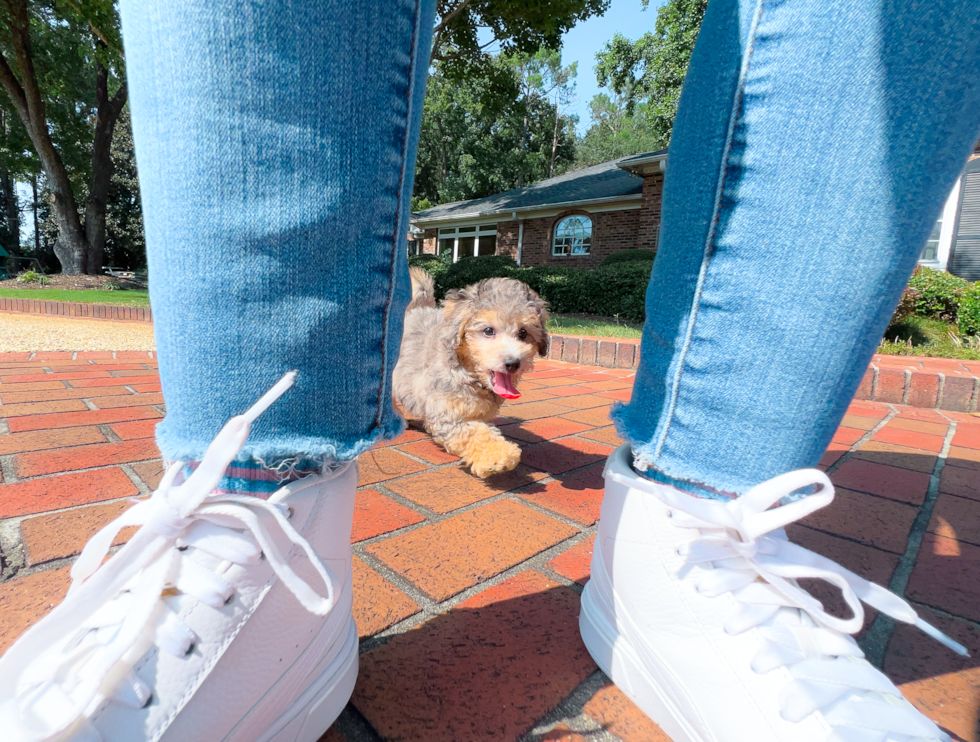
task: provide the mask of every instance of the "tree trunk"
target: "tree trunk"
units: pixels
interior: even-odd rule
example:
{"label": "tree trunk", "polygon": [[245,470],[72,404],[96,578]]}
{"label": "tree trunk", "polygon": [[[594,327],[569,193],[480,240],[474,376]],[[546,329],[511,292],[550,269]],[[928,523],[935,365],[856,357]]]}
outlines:
{"label": "tree trunk", "polygon": [[4,218],[4,238],[2,247],[14,255],[19,246],[20,226],[19,210],[15,190],[15,181],[9,172],[5,169],[0,168],[0,197]]}
{"label": "tree trunk", "polygon": [[[6,59],[0,54],[0,81],[25,127],[38,156],[52,195],[52,210],[59,232],[54,251],[66,275],[78,275],[88,271],[98,262],[100,270],[105,231],[105,202],[111,170],[111,165],[93,168],[93,190],[102,187],[102,178],[106,181],[101,197],[97,194],[91,199],[91,217],[84,229],[66,167],[50,136],[43,97],[39,87],[33,63],[27,0],[8,0],[7,5],[11,22],[9,32],[14,48],[20,78],[14,74]],[[92,163],[98,165],[108,154],[113,128],[126,99],[125,84],[109,102],[106,88],[108,72],[99,66],[97,95],[100,95]],[[96,239],[95,245],[89,248],[88,229]],[[107,137],[103,153],[100,148],[100,137]],[[85,213],[90,213],[88,201]]]}
{"label": "tree trunk", "polygon": [[[113,168],[111,156],[111,143],[115,125],[128,97],[125,83],[111,100],[108,95],[108,70],[99,64],[96,83],[97,114],[92,153],[92,179],[88,197],[85,203],[85,253],[83,271],[91,275],[101,274],[106,238],[106,206]],[[103,42],[97,41],[96,46],[104,46]]]}
{"label": "tree trunk", "polygon": [[33,223],[35,247],[35,255],[39,255],[41,250],[41,241],[39,229],[38,210],[37,178],[35,174],[31,179],[32,191],[32,201]]}
{"label": "tree trunk", "polygon": [[553,140],[550,160],[549,165],[549,172],[548,176],[549,178],[553,177],[554,163],[555,163],[557,146],[557,136],[560,113],[557,96],[556,97],[556,108],[555,123],[553,135]]}

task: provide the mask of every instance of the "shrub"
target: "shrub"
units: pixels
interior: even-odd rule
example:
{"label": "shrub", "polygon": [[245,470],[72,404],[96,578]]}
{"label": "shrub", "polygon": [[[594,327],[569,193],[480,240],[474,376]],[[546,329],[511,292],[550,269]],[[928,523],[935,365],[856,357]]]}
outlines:
{"label": "shrub", "polygon": [[902,322],[912,315],[916,313],[917,304],[921,299],[921,295],[918,290],[907,286],[903,291],[898,305],[896,308],[890,321],[890,326]]}
{"label": "shrub", "polygon": [[112,279],[103,283],[99,288],[100,290],[109,292],[118,290],[122,289],[121,283],[117,280]]}
{"label": "shrub", "polygon": [[626,261],[591,269],[584,269],[561,266],[520,267],[508,256],[464,257],[454,264],[442,257],[428,256],[410,256],[409,264],[421,266],[431,273],[435,282],[437,298],[443,298],[448,290],[467,286],[486,278],[507,277],[523,281],[539,294],[549,305],[551,311],[557,313],[588,314],[620,318],[625,321],[642,322],[645,318],[645,294],[652,267],[651,261]]}
{"label": "shrub", "polygon": [[929,316],[956,322],[959,298],[969,286],[969,282],[948,272],[921,267],[916,267],[907,286],[920,294],[916,302],[916,313],[923,316]]}
{"label": "shrub", "polygon": [[431,274],[435,283],[437,298],[441,298],[444,294],[444,289],[441,288],[441,279],[444,274],[452,264],[452,253],[445,253],[439,256],[427,254],[413,256],[409,256],[409,265],[421,267]]}
{"label": "shrub", "polygon": [[38,283],[42,285],[46,282],[46,278],[41,274],[33,270],[27,270],[22,272],[17,276],[16,281],[24,283]]}
{"label": "shrub", "polygon": [[604,267],[618,264],[626,262],[638,262],[653,261],[657,252],[653,250],[643,249],[629,249],[616,252],[608,256],[601,262],[600,267]]}
{"label": "shrub", "polygon": [[462,288],[478,282],[484,279],[498,277],[509,277],[517,267],[516,263],[511,257],[503,255],[491,255],[493,256],[464,257],[454,264],[450,265],[442,274],[439,281],[443,295],[447,290]]}
{"label": "shrub", "polygon": [[966,335],[980,335],[980,281],[973,283],[962,295],[959,300],[958,315],[960,331]]}

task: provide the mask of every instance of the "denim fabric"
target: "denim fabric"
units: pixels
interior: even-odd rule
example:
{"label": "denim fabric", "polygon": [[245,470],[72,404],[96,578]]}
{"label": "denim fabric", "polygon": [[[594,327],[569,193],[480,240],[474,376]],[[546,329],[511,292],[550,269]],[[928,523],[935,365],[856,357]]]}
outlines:
{"label": "denim fabric", "polygon": [[121,10],[148,251],[151,299],[167,415],[156,431],[165,458],[196,461],[227,418],[242,412],[289,369],[299,370],[297,385],[256,422],[242,456],[273,464],[289,458],[350,459],[379,439],[397,436],[404,424],[391,407],[390,380],[401,337],[403,313],[410,294],[405,247],[416,148],[434,16],[434,0],[346,2],[326,0],[123,0]]}
{"label": "denim fabric", "polygon": [[630,404],[613,412],[619,431],[633,446],[637,466],[653,478],[708,496],[733,495],[782,472],[817,464],[851,400],[946,197],[980,134],[980,15],[976,3],[953,0],[925,2],[849,0],[711,0],[684,86],[670,147],[663,203],[662,239],[647,295],[647,314],[635,387]]}

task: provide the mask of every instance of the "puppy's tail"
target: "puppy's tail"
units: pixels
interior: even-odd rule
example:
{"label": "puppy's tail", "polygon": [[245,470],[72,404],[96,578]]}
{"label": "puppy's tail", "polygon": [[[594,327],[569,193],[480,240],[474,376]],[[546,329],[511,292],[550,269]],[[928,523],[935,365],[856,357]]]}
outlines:
{"label": "puppy's tail", "polygon": [[410,275],[412,290],[412,298],[407,308],[407,311],[422,307],[435,307],[435,291],[434,282],[432,276],[422,268],[421,267],[410,267]]}

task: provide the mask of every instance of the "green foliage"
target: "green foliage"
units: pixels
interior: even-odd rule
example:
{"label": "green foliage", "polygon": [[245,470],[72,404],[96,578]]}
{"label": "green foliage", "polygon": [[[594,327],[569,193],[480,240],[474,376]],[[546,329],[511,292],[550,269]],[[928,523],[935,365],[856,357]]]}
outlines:
{"label": "green foliage", "polygon": [[14,289],[0,288],[0,298],[15,298],[52,301],[61,301],[123,306],[149,306],[148,292],[144,290],[121,290],[107,293],[98,289],[86,289],[82,290],[72,289],[42,288],[18,288]]}
{"label": "green foliage", "polygon": [[37,283],[42,285],[47,282],[47,280],[44,275],[32,270],[27,270],[20,273],[16,278],[17,281],[21,283]]}
{"label": "green foliage", "polygon": [[520,55],[495,57],[480,68],[477,74],[461,79],[452,78],[442,63],[434,65],[427,85],[416,167],[413,208],[482,197],[505,191],[565,172],[574,160],[576,118],[560,113],[572,89],[575,71],[573,66],[563,67],[558,53],[542,52],[534,56]]}
{"label": "green foliage", "polygon": [[499,277],[511,277],[517,268],[516,262],[508,256],[502,255],[491,255],[493,256],[464,257],[454,264],[450,265],[440,276],[438,285],[441,289],[440,296],[450,289],[462,288],[488,278]]}
{"label": "green foliage", "polygon": [[615,252],[605,258],[599,265],[604,267],[626,262],[651,262],[655,259],[656,251],[647,249],[628,249]]}
{"label": "green foliage", "polygon": [[113,134],[111,153],[114,166],[107,199],[106,216],[106,242],[104,252],[104,264],[129,270],[145,270],[147,263],[140,194],[129,110],[128,105],[121,113]]}
{"label": "green foliage", "polygon": [[907,286],[920,294],[915,305],[917,315],[956,321],[959,299],[969,286],[969,282],[949,273],[919,266],[915,269]]}
{"label": "green foliage", "polygon": [[[657,149],[665,146],[669,140],[684,79],[707,4],[707,0],[669,0],[658,9],[655,31],[633,41],[618,33],[597,55],[596,75],[601,87],[608,87],[621,98],[623,113],[628,117],[639,116],[643,124],[641,128],[657,144],[648,149]],[[604,132],[601,127],[596,136]]]}
{"label": "green foliage", "polygon": [[585,167],[644,152],[660,150],[667,146],[667,138],[650,127],[646,114],[649,104],[640,102],[632,114],[627,113],[625,99],[621,96],[611,97],[600,92],[590,102],[590,115],[592,123],[584,136],[579,140],[576,151],[576,165]]}
{"label": "green foliage", "polygon": [[958,302],[958,321],[961,332],[967,335],[974,336],[980,335],[980,281],[974,283],[963,292]]}
{"label": "green foliage", "polygon": [[[916,307],[921,298],[920,292],[913,288],[907,286],[903,291],[900,301],[894,312],[889,326],[889,330],[895,325],[905,320],[916,312]],[[887,331],[886,337],[890,336]]]}
{"label": "green foliage", "polygon": [[891,355],[950,358],[965,360],[980,360],[980,336],[961,335],[961,329],[956,324],[943,320],[911,314],[905,319],[890,326],[877,349],[878,353]]}
{"label": "green foliage", "polygon": [[[445,63],[453,79],[462,81],[474,74],[481,74],[479,69],[494,58],[487,48],[496,46],[504,56],[518,53],[533,54],[542,49],[556,51],[560,48],[562,36],[578,22],[595,15],[602,15],[609,6],[609,0],[549,0],[545,2],[528,2],[524,0],[441,0],[437,5],[437,18],[433,36],[431,61]],[[482,28],[493,36],[492,42],[480,44],[478,32]]]}
{"label": "green foliage", "polygon": [[426,256],[428,260],[419,260],[424,256],[412,256],[409,264],[422,266],[432,274],[436,285],[436,293],[441,299],[449,289],[465,287],[485,278],[496,277],[507,277],[522,281],[531,287],[546,301],[553,312],[567,314],[585,314],[619,318],[628,322],[643,322],[645,318],[645,294],[652,266],[650,261],[623,262],[594,269],[583,269],[560,266],[537,266],[520,268],[507,256],[488,256],[463,258],[455,264],[446,265],[445,257]]}
{"label": "green foliage", "polygon": [[112,279],[107,281],[101,285],[98,289],[99,290],[107,292],[117,291],[122,289],[122,285],[116,280]]}
{"label": "green foliage", "polygon": [[438,256],[425,254],[413,256],[409,256],[409,265],[421,267],[427,271],[432,275],[436,288],[436,294],[437,298],[445,295],[441,283],[442,278],[452,264],[452,256],[451,251]]}

